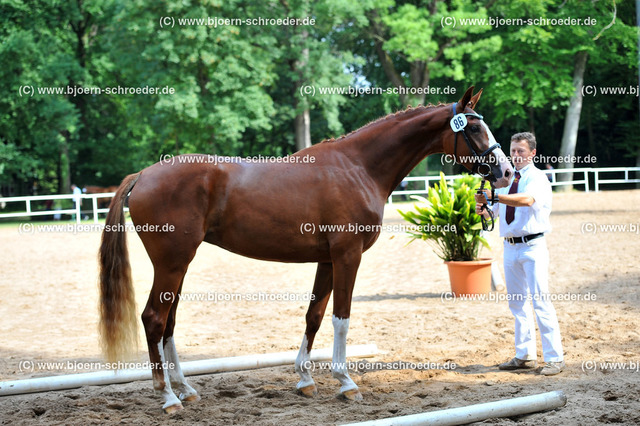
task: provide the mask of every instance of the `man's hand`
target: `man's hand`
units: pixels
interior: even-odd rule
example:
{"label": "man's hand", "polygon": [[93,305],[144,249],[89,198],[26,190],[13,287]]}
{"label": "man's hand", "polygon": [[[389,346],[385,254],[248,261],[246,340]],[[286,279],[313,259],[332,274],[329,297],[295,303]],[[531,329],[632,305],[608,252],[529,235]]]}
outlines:
{"label": "man's hand", "polygon": [[488,199],[491,197],[490,192],[489,190],[485,189],[484,189],[482,193],[482,194],[475,193],[475,199],[476,203],[482,204],[486,204],[488,203]]}
{"label": "man's hand", "polygon": [[491,217],[487,211],[488,207],[488,200],[491,196],[489,190],[483,188],[482,193],[475,193],[475,199],[476,203],[475,210],[476,214],[480,215],[488,219]]}
{"label": "man's hand", "polygon": [[476,203],[475,210],[476,214],[483,216],[488,219],[490,218],[489,214],[486,210],[485,208],[486,204],[484,203]]}

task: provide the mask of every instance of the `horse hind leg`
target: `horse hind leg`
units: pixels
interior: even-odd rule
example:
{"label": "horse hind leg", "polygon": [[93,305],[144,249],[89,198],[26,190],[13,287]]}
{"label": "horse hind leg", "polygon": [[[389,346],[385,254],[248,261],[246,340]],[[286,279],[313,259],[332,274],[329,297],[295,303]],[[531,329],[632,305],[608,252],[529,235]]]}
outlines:
{"label": "horse hind leg", "polygon": [[[173,303],[171,308],[163,337],[164,345],[164,355],[167,363],[165,367],[167,368],[172,389],[176,392],[180,401],[187,402],[195,402],[201,399],[195,389],[189,385],[185,377],[181,368],[177,352],[173,335],[174,330],[177,307],[179,300],[179,296]],[[178,295],[180,294],[182,287],[182,282],[178,291]]]}
{"label": "horse hind leg", "polygon": [[296,386],[299,393],[305,396],[311,397],[317,395],[317,388],[310,372],[312,365],[310,358],[310,352],[317,332],[321,324],[332,289],[333,271],[331,263],[319,263],[316,274],[313,290],[314,297],[309,306],[306,316],[306,322],[307,324],[301,347],[295,362],[295,371],[300,375],[300,380]]}
{"label": "horse hind leg", "polygon": [[147,341],[151,366],[154,389],[163,397],[163,409],[168,415],[183,408],[181,401],[177,398],[172,389],[167,363],[164,346],[164,335],[171,309],[178,296],[178,291],[184,272],[167,272],[156,267],[153,286],[145,308],[142,314],[142,320],[144,325]]}

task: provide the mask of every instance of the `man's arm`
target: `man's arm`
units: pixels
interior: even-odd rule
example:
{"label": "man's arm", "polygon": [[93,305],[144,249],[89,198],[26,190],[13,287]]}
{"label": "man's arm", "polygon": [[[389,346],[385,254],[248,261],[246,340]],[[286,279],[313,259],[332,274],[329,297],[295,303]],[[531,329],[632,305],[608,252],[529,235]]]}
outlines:
{"label": "man's arm", "polygon": [[508,206],[517,207],[529,207],[534,204],[535,200],[532,196],[526,193],[516,193],[512,194],[503,194],[498,196],[498,202],[504,204]]}
{"label": "man's arm", "polygon": [[[532,196],[526,193],[516,193],[512,194],[496,194],[497,202],[510,206],[517,207],[528,207],[534,204],[535,200]],[[486,204],[490,196],[489,191],[484,189],[484,195],[478,194],[475,195],[476,207],[476,214],[482,215],[488,219],[489,215],[486,210],[482,209],[483,204]]]}

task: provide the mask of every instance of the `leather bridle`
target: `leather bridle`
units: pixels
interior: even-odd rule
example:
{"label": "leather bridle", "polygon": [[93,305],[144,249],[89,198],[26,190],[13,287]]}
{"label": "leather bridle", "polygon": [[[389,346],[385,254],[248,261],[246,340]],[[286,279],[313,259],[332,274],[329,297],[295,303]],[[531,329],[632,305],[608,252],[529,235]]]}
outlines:
{"label": "leather bridle", "polygon": [[[466,133],[467,121],[466,117],[472,117],[483,121],[483,116],[476,113],[464,113],[456,114],[456,109],[457,103],[453,103],[452,108],[453,116],[450,122],[451,127],[455,134],[453,157],[457,163],[457,156],[458,134],[462,133],[464,139],[471,153],[473,153],[473,162],[470,171],[477,174],[481,175],[483,179],[477,193],[484,195],[484,190],[485,180],[489,180],[491,188],[491,198],[486,201],[492,203],[496,202],[495,195],[495,189],[493,184],[498,178],[492,174],[491,165],[485,161],[486,156],[497,148],[501,148],[501,145],[497,142],[490,146],[484,151],[479,153],[475,150]],[[487,204],[483,204],[482,209],[487,211],[490,217],[488,220],[481,214],[482,229],[485,231],[492,231],[494,227],[494,216],[492,210],[488,208]]]}
{"label": "leather bridle", "polygon": [[[450,123],[455,135],[453,156],[455,161],[464,165],[463,163],[457,161],[458,155],[457,157],[458,134],[462,133],[464,139],[470,151],[473,155],[473,162],[470,170],[472,173],[476,173],[486,179],[492,174],[491,167],[484,159],[487,155],[496,149],[501,148],[500,144],[496,142],[484,151],[479,153],[475,150],[465,131],[467,123],[466,117],[470,117],[483,120],[483,116],[476,113],[464,113],[456,114],[456,109],[457,103],[452,104],[453,117]],[[497,179],[494,175],[493,177],[493,182]]]}

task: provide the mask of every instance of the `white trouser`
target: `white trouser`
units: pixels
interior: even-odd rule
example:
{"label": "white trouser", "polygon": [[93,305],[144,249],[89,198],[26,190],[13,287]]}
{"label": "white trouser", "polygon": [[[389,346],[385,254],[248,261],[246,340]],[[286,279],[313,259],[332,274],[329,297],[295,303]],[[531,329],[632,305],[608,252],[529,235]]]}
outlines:
{"label": "white trouser", "polygon": [[555,362],[563,360],[563,352],[559,327],[556,313],[549,295],[548,280],[549,254],[544,236],[525,243],[520,243],[512,245],[505,241],[504,246],[504,266],[506,286],[509,297],[509,307],[515,318],[515,339],[516,357],[525,360],[536,360],[536,341],[535,326],[530,301],[532,301],[541,335],[544,362]]}

